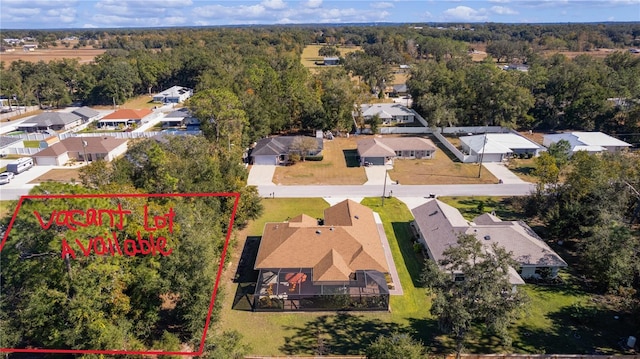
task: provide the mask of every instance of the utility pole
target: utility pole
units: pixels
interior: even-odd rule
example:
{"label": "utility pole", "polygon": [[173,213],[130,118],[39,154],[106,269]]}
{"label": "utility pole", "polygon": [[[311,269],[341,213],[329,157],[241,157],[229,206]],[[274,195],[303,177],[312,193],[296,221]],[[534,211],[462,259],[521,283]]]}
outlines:
{"label": "utility pole", "polygon": [[487,139],[487,135],[486,128],[485,130],[482,147],[481,149],[482,151],[480,154],[479,170],[478,174],[478,178],[482,177],[481,176],[482,165],[483,161],[483,157],[485,150]]}

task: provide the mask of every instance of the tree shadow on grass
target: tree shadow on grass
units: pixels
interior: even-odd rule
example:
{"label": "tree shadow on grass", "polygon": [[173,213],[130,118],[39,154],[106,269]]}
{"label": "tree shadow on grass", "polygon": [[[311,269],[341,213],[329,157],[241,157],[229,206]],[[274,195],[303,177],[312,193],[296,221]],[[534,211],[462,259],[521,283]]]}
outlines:
{"label": "tree shadow on grass", "polygon": [[251,236],[246,239],[244,247],[240,257],[237,269],[233,281],[238,284],[233,303],[232,308],[236,310],[252,311],[253,296],[256,287],[259,271],[255,270],[254,268],[261,237],[257,236]]}
{"label": "tree shadow on grass", "polygon": [[[423,286],[420,280],[420,276],[422,271],[424,258],[423,258],[421,253],[416,253],[413,246],[412,234],[409,222],[392,222],[392,226],[404,263],[404,264],[408,271],[414,286],[419,287]],[[403,264],[401,263],[395,263],[397,267]]]}
{"label": "tree shadow on grass", "polygon": [[396,323],[388,322],[358,314],[342,313],[324,315],[296,326],[285,327],[286,330],[295,330],[295,334],[289,337],[285,337],[285,343],[279,350],[288,355],[362,355],[369,344],[381,335],[388,335],[394,332],[406,332],[407,328]]}
{"label": "tree shadow on grass", "polygon": [[357,150],[353,149],[348,149],[350,150],[343,150],[343,154],[345,159],[346,165],[349,168],[356,167],[360,167],[360,163],[358,159],[358,155]]}
{"label": "tree shadow on grass", "polygon": [[626,347],[626,339],[633,333],[637,333],[639,321],[629,314],[623,314],[612,310],[600,308],[588,303],[575,303],[577,304],[564,307],[558,311],[548,314],[553,323],[552,329],[531,328],[525,325],[516,329],[518,338],[514,339],[513,348],[519,351],[550,353],[589,354],[611,355],[618,354],[635,354]]}

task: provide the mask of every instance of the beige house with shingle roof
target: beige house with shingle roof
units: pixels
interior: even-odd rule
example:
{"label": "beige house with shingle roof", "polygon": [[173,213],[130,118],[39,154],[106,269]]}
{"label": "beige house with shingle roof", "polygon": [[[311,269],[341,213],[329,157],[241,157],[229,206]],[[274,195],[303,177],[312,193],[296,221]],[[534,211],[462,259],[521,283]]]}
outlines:
{"label": "beige house with shingle roof", "polygon": [[447,248],[456,245],[459,234],[474,234],[488,249],[494,243],[506,249],[519,264],[519,268],[511,268],[510,273],[510,283],[515,284],[523,284],[525,278],[540,278],[546,276],[553,278],[557,275],[559,268],[568,266],[566,262],[541,239],[528,225],[521,221],[503,221],[494,215],[486,213],[475,218],[471,221],[467,221],[456,208],[434,199],[412,210],[415,220],[412,225],[416,230],[419,236],[418,240],[425,246],[430,259],[439,262],[443,257],[443,253]]}
{"label": "beige house with shingle roof", "polygon": [[127,149],[127,140],[109,136],[103,137],[70,137],[55,143],[32,156],[39,166],[45,165],[60,166],[65,164],[70,161],[84,161],[91,162],[97,160],[101,160],[110,161],[125,153]]}
{"label": "beige house with shingle roof", "polygon": [[431,159],[435,156],[436,146],[431,140],[419,137],[375,137],[358,141],[357,146],[357,151],[360,158],[360,164],[364,166],[366,162],[374,165],[383,165],[390,162],[397,158],[402,159]]}
{"label": "beige house with shingle roof", "polygon": [[319,220],[303,214],[286,222],[266,223],[255,263],[255,269],[260,271],[254,299],[254,310],[387,310],[389,293],[385,275],[389,270],[373,213],[369,208],[350,200],[345,200],[325,210],[325,220]]}

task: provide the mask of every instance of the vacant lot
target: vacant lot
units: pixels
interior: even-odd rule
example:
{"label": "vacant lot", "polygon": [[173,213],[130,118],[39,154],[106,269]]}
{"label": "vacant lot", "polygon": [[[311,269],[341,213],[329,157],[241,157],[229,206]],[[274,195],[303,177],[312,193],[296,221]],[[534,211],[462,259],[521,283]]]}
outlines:
{"label": "vacant lot", "polygon": [[80,180],[79,175],[79,168],[71,168],[67,169],[53,169],[49,171],[43,175],[37,178],[29,183],[40,183],[50,181],[67,183],[71,182],[75,182]]}
{"label": "vacant lot", "polygon": [[36,49],[36,51],[28,52],[23,51],[22,48],[18,48],[13,52],[6,52],[2,53],[2,59],[7,67],[14,61],[21,60],[31,62],[36,62],[40,61],[49,62],[53,60],[58,60],[66,58],[77,59],[81,63],[87,63],[93,61],[95,57],[105,52],[104,49],[85,48],[83,49],[59,48],[41,49]]}

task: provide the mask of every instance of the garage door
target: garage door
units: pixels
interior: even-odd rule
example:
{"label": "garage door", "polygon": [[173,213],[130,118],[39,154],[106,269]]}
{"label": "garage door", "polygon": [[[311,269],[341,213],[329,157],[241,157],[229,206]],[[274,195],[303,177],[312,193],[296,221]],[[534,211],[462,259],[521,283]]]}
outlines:
{"label": "garage door", "polygon": [[276,156],[254,156],[254,162],[253,160],[254,165],[275,165],[277,164],[276,160]]}

